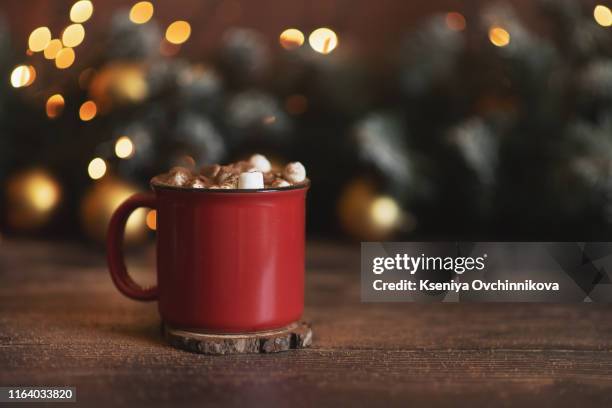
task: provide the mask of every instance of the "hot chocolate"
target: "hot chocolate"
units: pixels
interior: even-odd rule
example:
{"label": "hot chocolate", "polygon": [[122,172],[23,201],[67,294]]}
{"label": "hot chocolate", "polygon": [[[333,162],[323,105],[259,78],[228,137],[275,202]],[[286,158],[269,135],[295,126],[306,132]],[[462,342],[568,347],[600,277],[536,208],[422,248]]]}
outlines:
{"label": "hot chocolate", "polygon": [[261,189],[268,188],[275,189],[301,185],[307,182],[306,171],[303,165],[299,162],[288,163],[283,169],[274,169],[268,159],[260,154],[255,154],[247,160],[224,165],[217,164],[205,165],[198,172],[182,167],[175,167],[168,172],[157,176],[152,179],[152,183],[156,185],[177,187],[189,189]]}

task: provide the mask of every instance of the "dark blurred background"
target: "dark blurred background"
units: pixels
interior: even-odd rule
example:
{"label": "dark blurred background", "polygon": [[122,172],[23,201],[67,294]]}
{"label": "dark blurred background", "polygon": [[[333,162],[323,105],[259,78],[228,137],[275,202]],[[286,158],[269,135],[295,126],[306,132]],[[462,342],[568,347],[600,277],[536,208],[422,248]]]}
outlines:
{"label": "dark blurred background", "polygon": [[[606,240],[612,233],[612,17],[610,2],[564,0],[500,1],[292,1],[186,0],[141,2],[129,1],[32,1],[0,4],[0,181],[2,187],[0,233],[4,237],[85,240],[102,243],[110,213],[131,193],[148,188],[149,178],[176,165],[200,167],[204,163],[233,161],[260,151],[277,164],[298,160],[304,163],[313,184],[309,197],[308,230],[311,237],[360,240],[421,239],[530,240]],[[127,236],[132,243],[153,234],[156,213],[143,210],[131,219]]]}

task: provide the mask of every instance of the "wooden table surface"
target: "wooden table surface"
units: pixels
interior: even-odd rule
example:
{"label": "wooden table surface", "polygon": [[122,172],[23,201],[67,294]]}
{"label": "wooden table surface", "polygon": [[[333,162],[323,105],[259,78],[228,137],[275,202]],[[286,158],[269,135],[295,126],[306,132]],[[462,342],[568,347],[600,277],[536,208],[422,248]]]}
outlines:
{"label": "wooden table surface", "polygon": [[[161,341],[156,304],[127,300],[114,289],[106,270],[102,252],[69,244],[4,241],[0,242],[0,385],[57,385],[76,386],[79,405],[107,407],[126,406],[416,406],[537,406],[541,407],[612,406],[612,306],[591,304],[563,305],[525,304],[361,304],[359,296],[359,268],[358,245],[344,246],[320,243],[308,246],[306,309],[305,318],[311,321],[315,332],[313,348],[272,355],[210,356],[193,354],[168,347]],[[150,275],[150,255],[131,260],[140,280]]]}

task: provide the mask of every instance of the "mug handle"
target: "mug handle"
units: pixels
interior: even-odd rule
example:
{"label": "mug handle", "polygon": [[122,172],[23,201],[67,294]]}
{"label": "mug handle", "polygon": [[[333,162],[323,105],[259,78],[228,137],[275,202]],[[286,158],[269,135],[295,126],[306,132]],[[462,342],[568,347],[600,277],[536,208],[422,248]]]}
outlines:
{"label": "mug handle", "polygon": [[127,271],[124,260],[123,248],[125,228],[127,221],[132,212],[141,207],[147,207],[152,209],[156,209],[156,199],[154,193],[138,193],[131,196],[116,209],[111,218],[108,229],[107,238],[107,261],[111,277],[118,290],[127,297],[137,300],[146,301],[156,300],[158,297],[158,290],[157,285],[149,288],[143,288],[130,277]]}

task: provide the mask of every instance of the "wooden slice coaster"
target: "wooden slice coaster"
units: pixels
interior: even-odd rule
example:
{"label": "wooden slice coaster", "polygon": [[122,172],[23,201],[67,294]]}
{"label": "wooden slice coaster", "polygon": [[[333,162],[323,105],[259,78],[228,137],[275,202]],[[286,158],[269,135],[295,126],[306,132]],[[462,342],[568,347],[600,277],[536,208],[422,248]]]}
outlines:
{"label": "wooden slice coaster", "polygon": [[262,353],[272,353],[309,347],[312,342],[312,330],[310,324],[303,322],[297,322],[283,328],[273,330],[257,332],[236,334],[217,334],[191,331],[174,328],[162,323],[162,329],[164,337],[169,344],[175,347],[197,353],[218,355],[231,354]]}

